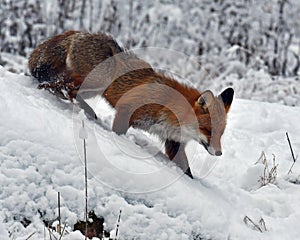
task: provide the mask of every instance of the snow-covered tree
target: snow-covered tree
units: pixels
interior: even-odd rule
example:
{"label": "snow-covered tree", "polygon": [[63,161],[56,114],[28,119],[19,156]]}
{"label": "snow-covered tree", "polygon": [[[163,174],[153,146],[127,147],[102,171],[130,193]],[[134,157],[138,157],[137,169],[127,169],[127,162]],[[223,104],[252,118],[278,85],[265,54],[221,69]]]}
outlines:
{"label": "snow-covered tree", "polygon": [[46,38],[70,29],[83,30],[94,32],[104,31],[110,33],[127,48],[152,46],[170,48],[199,58],[201,65],[209,70],[217,69],[216,75],[227,72],[230,67],[234,72],[233,62],[238,62],[248,68],[264,69],[272,75],[296,76],[299,72],[300,64],[299,56],[300,50],[300,23],[296,20],[300,11],[300,2],[296,0],[272,0],[268,1],[254,0],[205,0],[201,1],[193,0],[184,1],[176,0],[136,1],[130,0],[126,1],[106,0],[102,1],[94,0],[55,0],[51,1],[31,0],[1,0],[0,5],[0,45],[1,51],[27,56],[36,45]]}

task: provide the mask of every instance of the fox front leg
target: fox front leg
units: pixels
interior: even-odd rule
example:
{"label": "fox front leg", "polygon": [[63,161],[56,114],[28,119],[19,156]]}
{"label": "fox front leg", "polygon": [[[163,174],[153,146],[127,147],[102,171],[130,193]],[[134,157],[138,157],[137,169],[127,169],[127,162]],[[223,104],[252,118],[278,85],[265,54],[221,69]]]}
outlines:
{"label": "fox front leg", "polygon": [[181,143],[171,140],[166,140],[165,145],[166,154],[167,154],[170,159],[170,160],[174,161],[177,165],[179,167],[183,170],[186,175],[193,179],[193,178],[188,162],[187,157],[185,153],[185,144]]}
{"label": "fox front leg", "polygon": [[92,120],[96,120],[98,119],[96,114],[91,106],[84,100],[80,94],[77,94],[76,97],[77,102],[78,100],[79,105],[84,111],[88,116],[92,118]]}

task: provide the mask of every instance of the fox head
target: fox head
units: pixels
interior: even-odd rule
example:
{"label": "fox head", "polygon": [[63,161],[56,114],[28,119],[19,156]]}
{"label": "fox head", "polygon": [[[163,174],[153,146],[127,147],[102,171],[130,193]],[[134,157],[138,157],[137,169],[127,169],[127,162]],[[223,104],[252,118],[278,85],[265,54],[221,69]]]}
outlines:
{"label": "fox head", "polygon": [[227,114],[230,108],[233,99],[234,91],[232,88],[227,88],[218,96],[214,96],[212,92],[208,90],[202,93],[195,103],[194,110],[196,114],[199,126],[199,136],[198,140],[205,148],[211,155],[218,156],[222,156],[221,139],[222,135],[225,129],[226,123]]}

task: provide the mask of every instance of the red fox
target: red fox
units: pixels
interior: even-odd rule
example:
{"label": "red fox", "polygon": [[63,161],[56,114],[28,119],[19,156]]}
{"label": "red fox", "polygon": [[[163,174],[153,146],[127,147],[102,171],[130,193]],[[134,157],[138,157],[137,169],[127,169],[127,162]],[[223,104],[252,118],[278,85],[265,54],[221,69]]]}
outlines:
{"label": "red fox", "polygon": [[[172,160],[189,176],[193,178],[185,152],[186,143],[191,140],[195,140],[202,145],[211,155],[218,156],[222,155],[221,144],[221,137],[225,129],[227,115],[233,99],[234,92],[233,88],[227,88],[218,96],[214,96],[212,92],[208,90],[201,93],[196,89],[182,84],[172,78],[157,72],[149,64],[123,48],[110,36],[104,33],[93,34],[84,32],[70,31],[55,36],[39,45],[32,53],[29,59],[29,67],[31,74],[41,82],[40,88],[45,88],[62,97],[72,100],[80,96],[80,88],[93,70],[101,63],[110,60],[102,70],[102,74],[92,74],[91,81],[87,85],[90,90],[96,89],[106,81],[106,76],[112,77],[112,81],[101,94],[116,110],[116,114],[113,124],[113,130],[118,134],[125,134],[129,127],[138,128],[157,135],[165,142],[165,154]],[[67,96],[62,92],[67,91]],[[110,74],[105,75],[106,71]]]}

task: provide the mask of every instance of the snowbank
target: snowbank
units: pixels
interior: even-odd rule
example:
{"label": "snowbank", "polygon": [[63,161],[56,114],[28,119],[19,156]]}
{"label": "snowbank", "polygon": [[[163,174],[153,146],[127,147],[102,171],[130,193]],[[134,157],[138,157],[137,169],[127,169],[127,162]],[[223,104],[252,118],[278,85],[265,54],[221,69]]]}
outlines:
{"label": "snowbank", "polygon": [[[149,137],[138,131],[131,131],[125,136],[118,136],[85,119],[86,127],[88,131],[87,147],[89,170],[89,208],[104,216],[108,230],[114,230],[119,209],[123,209],[120,228],[120,239],[198,239],[267,239],[297,239],[300,233],[298,222],[300,215],[300,186],[285,180],[292,161],[284,132],[289,132],[295,153],[300,153],[300,126],[298,122],[300,118],[300,108],[260,102],[235,99],[228,120],[228,126],[222,140],[224,156],[217,159],[210,158],[205,150],[193,141],[187,147],[192,170],[196,178],[192,180],[185,176],[161,154],[153,156],[152,151],[162,146],[153,137]],[[71,226],[79,219],[83,219],[84,205],[82,150],[82,141],[78,135],[81,117],[78,109],[71,104],[62,102],[45,91],[36,89],[36,83],[29,77],[9,73],[0,66],[0,110],[1,114],[0,123],[0,179],[1,183],[0,200],[0,239],[8,239],[8,231],[14,239],[28,236],[33,232],[37,233],[30,239],[42,239],[44,229],[41,219],[54,219],[57,215],[57,191],[61,192],[62,200],[62,221]],[[270,184],[260,188],[258,181],[263,172],[254,165],[263,150],[272,165],[272,152],[275,156],[278,167],[277,185]],[[263,217],[267,230],[262,233],[245,224],[243,220],[246,215],[256,223]],[[110,124],[114,113],[106,106],[100,115]],[[300,170],[300,164],[296,162],[293,171],[293,176],[298,177]],[[21,223],[26,217],[31,223],[26,229]],[[145,147],[136,146],[135,141],[143,143]],[[80,238],[75,232],[74,239]]]}

